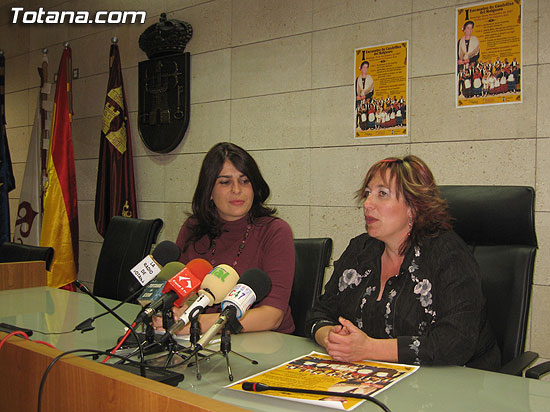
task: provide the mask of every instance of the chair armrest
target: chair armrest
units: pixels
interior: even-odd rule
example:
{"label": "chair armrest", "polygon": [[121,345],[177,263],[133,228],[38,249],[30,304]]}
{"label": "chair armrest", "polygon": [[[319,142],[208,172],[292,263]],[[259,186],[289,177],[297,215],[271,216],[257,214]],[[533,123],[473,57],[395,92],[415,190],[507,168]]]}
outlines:
{"label": "chair armrest", "polygon": [[549,372],[550,372],[550,361],[546,361],[528,369],[525,373],[525,376],[529,378],[540,379],[541,376]]}
{"label": "chair armrest", "polygon": [[538,353],[527,351],[522,353],[518,356],[510,361],[506,364],[502,366],[499,372],[512,375],[521,376],[523,370],[529,366],[538,356]]}

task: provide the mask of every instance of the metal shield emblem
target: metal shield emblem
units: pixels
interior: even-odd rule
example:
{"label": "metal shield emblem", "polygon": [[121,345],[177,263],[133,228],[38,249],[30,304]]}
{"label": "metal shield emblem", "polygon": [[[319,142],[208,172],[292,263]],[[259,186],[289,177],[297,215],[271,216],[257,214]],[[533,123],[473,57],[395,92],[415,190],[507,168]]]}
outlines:
{"label": "metal shield emblem", "polygon": [[167,153],[176,148],[183,138],[188,127],[190,114],[190,53],[186,52],[139,62],[139,93],[138,126],[140,135],[144,143],[149,150],[160,153]]}

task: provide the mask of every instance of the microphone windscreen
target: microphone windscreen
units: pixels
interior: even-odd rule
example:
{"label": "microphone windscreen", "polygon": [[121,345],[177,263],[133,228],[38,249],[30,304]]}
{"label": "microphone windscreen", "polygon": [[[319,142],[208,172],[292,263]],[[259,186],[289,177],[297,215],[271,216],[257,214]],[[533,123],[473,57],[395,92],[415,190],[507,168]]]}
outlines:
{"label": "microphone windscreen", "polygon": [[256,302],[261,301],[270,292],[271,288],[271,280],[267,274],[263,271],[257,268],[252,268],[244,272],[240,279],[238,283],[247,285],[253,290],[256,296]]}
{"label": "microphone windscreen", "polygon": [[155,248],[152,253],[153,257],[159,265],[163,266],[170,262],[178,261],[180,257],[181,253],[179,247],[174,243],[170,241],[166,240],[159,243]]}
{"label": "microphone windscreen", "polygon": [[209,262],[204,259],[197,258],[188,262],[185,267],[197,278],[202,281],[209,272],[212,271],[213,267]]}
{"label": "microphone windscreen", "polygon": [[184,264],[180,262],[169,262],[163,267],[157,276],[156,279],[160,281],[167,281],[169,280],[183,269],[186,268]]}
{"label": "microphone windscreen", "polygon": [[235,269],[230,266],[225,264],[217,265],[211,272],[206,275],[201,284],[201,290],[207,290],[212,295],[215,304],[220,303],[236,284],[239,280],[239,276]]}

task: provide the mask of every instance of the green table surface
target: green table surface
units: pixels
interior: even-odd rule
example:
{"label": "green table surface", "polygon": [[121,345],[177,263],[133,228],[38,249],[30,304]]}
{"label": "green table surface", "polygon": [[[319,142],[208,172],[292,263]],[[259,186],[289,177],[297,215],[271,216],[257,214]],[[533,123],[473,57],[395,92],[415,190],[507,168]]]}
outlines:
{"label": "green table surface", "polygon": [[[546,382],[455,366],[439,367],[421,367],[415,373],[378,395],[378,399],[385,403],[392,411],[462,411],[550,411],[550,382]],[[45,287],[0,291],[0,322],[36,330],[31,339],[48,341],[63,351],[80,348],[107,349],[114,346],[117,337],[124,333],[124,326],[109,314],[94,321],[95,330],[83,333],[77,332],[58,335],[44,334],[39,332],[58,332],[69,331],[86,318],[102,313],[103,309],[87,295]],[[259,362],[257,366],[234,354],[229,355],[235,381],[257,373],[312,351],[323,351],[319,346],[307,339],[273,332],[241,333],[232,337],[232,349]],[[194,367],[175,369],[185,374],[185,379],[179,384],[180,388],[254,411],[319,411],[318,407],[223,388],[229,384],[225,359],[220,355],[216,355],[201,364],[202,380],[197,380]],[[133,320],[140,309],[138,305],[125,304],[116,312],[128,322]],[[371,411],[382,410],[374,405],[366,402],[354,410],[361,411]],[[103,299],[108,305],[113,306],[118,302],[107,299]]]}

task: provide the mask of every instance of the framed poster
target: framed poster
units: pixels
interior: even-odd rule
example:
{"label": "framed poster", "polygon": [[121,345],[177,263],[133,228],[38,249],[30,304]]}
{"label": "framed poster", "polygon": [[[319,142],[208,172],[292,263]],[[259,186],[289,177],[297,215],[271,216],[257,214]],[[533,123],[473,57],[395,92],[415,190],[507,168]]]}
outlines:
{"label": "framed poster", "polygon": [[521,71],[522,59],[522,0],[510,0],[472,5],[456,9],[456,51],[457,65],[456,88],[456,107],[462,107],[497,104],[516,103],[522,103],[522,75]]}
{"label": "framed poster", "polygon": [[386,137],[391,136],[406,136],[408,123],[407,114],[408,79],[408,41],[399,42],[355,49],[354,86],[354,138]]}

